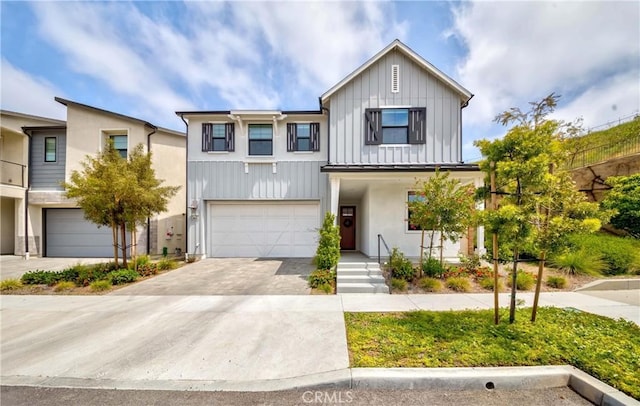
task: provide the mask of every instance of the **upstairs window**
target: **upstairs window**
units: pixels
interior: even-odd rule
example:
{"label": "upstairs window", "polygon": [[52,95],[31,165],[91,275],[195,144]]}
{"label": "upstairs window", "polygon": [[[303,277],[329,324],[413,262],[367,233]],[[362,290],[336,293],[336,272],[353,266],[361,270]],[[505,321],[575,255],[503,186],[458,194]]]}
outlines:
{"label": "upstairs window", "polygon": [[234,151],[234,123],[204,123],[202,126],[202,151],[207,152],[229,152]]}
{"label": "upstairs window", "polygon": [[249,156],[269,156],[273,154],[273,130],[271,124],[249,124]]}
{"label": "upstairs window", "polygon": [[115,149],[119,152],[120,156],[126,159],[127,157],[127,135],[111,135],[110,134],[109,139]]}
{"label": "upstairs window", "polygon": [[287,151],[291,152],[294,151],[320,151],[319,134],[319,123],[287,123]]}
{"label": "upstairs window", "polygon": [[426,108],[390,108],[384,109],[365,109],[365,145],[396,144],[426,144]]}
{"label": "upstairs window", "polygon": [[44,162],[57,162],[57,137],[44,137]]}

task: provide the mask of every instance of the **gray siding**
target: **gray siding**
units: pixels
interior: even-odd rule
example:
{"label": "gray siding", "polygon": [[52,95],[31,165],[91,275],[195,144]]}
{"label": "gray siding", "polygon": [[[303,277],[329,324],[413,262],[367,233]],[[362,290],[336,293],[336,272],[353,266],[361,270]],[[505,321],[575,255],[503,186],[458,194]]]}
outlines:
{"label": "gray siding", "polygon": [[250,163],[248,167],[248,173],[245,173],[245,166],[243,162],[231,161],[193,161],[188,164],[189,178],[188,182],[189,200],[249,200],[254,199],[297,200],[321,200],[324,209],[326,204],[328,183],[327,175],[320,172],[320,167],[325,163],[320,161],[286,161],[277,163],[275,175],[271,163],[260,164]]}
{"label": "gray siding", "polygon": [[[375,164],[460,162],[461,158],[461,129],[460,116],[461,96],[447,85],[426,71],[399,51],[392,51],[333,94],[330,99],[330,163],[347,164],[370,163]],[[366,108],[376,108],[386,106],[427,107],[427,141],[425,145],[402,145],[394,146],[364,145],[364,113]],[[400,93],[391,93],[391,67],[394,63],[400,66]]]}
{"label": "gray siding", "polygon": [[[66,145],[66,135],[64,131],[38,131],[32,136],[31,155],[30,181],[32,189],[37,190],[64,190],[61,184],[65,179]],[[45,137],[57,137],[57,149],[56,162],[45,162],[44,143]]]}

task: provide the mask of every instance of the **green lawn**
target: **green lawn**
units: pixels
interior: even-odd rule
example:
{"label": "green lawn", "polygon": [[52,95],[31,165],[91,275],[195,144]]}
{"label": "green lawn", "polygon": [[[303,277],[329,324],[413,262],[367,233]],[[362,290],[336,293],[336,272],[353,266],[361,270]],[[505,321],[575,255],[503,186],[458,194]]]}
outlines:
{"label": "green lawn", "polygon": [[493,310],[436,312],[424,311],[397,313],[345,313],[351,367],[465,367],[547,365],[570,364],[636,398],[640,399],[640,328],[633,323],[622,320],[617,321],[588,313],[552,308],[540,308],[536,324],[532,324],[529,320],[531,309],[518,309],[516,323],[509,325],[506,313],[502,310],[502,322],[497,326],[493,324]]}

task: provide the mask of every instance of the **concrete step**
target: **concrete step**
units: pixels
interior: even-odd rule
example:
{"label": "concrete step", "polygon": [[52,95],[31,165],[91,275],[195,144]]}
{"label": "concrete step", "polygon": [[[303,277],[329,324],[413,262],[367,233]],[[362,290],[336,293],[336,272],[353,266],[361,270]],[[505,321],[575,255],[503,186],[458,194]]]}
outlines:
{"label": "concrete step", "polygon": [[389,290],[388,286],[384,284],[362,283],[355,283],[341,284],[337,283],[337,293],[379,293],[388,294]]}
{"label": "concrete step", "polygon": [[338,268],[337,275],[341,275],[350,276],[354,275],[375,276],[381,276],[383,272],[379,269],[375,269],[371,270],[370,269],[358,268],[348,269]]}
{"label": "concrete step", "polygon": [[377,262],[339,262],[338,264],[338,268],[349,269],[357,268],[374,269],[378,268],[379,270],[380,266]]}
{"label": "concrete step", "polygon": [[337,274],[337,284],[364,283],[375,283],[384,284],[386,279],[381,275],[347,275]]}

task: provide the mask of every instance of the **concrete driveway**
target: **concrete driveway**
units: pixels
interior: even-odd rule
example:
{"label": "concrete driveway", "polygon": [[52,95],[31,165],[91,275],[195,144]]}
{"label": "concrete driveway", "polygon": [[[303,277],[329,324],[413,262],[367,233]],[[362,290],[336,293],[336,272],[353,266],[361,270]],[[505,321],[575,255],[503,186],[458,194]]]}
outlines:
{"label": "concrete driveway", "polygon": [[290,295],[306,295],[310,293],[307,283],[307,276],[315,269],[310,258],[263,259],[249,258],[210,258],[186,265],[176,270],[114,291],[110,295]]}

